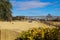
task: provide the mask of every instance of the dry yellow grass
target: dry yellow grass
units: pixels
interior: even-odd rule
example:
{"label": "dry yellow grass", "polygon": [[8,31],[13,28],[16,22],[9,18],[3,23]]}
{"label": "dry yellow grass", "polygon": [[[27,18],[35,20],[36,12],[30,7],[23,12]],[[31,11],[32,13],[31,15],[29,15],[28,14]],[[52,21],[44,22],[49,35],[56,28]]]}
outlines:
{"label": "dry yellow grass", "polygon": [[60,22],[48,21],[48,23],[56,26],[60,26]]}
{"label": "dry yellow grass", "polygon": [[12,22],[0,22],[0,28],[3,29],[11,29],[9,30],[17,29],[15,30],[19,31],[22,30],[20,31],[26,30],[33,27],[39,27],[40,24],[38,22],[34,21],[30,23],[27,21],[14,21]]}
{"label": "dry yellow grass", "polygon": [[[42,23],[38,21],[29,22],[27,21],[16,21],[8,22],[4,22],[0,21],[0,25],[1,35],[1,40],[14,40],[21,31],[23,31],[27,30],[31,28],[36,28],[40,27],[44,28],[44,29],[49,27],[49,28],[52,28],[47,25]],[[53,25],[53,27],[54,27],[54,26]]]}
{"label": "dry yellow grass", "polygon": [[14,21],[10,22],[0,22],[0,29],[8,29],[12,30],[15,29],[20,32],[21,29],[21,31],[26,30],[33,27],[43,27],[44,28],[49,27],[47,25],[39,22],[35,21],[29,23],[28,21]]}

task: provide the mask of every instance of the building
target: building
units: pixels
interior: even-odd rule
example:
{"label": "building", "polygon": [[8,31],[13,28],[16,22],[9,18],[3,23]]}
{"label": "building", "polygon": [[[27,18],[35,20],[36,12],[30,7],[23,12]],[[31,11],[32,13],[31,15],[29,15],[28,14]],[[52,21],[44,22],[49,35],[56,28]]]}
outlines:
{"label": "building", "polygon": [[60,20],[60,16],[52,16],[49,14],[46,16],[19,16],[13,17],[13,20],[25,20],[23,19],[28,20],[37,20],[44,21],[42,20],[47,21],[52,21],[56,20],[56,21]]}

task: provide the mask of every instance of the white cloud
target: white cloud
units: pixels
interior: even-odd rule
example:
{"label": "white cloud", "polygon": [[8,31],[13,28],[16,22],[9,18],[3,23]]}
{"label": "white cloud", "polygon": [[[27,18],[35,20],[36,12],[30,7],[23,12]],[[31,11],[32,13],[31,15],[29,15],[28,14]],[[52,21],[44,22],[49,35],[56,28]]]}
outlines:
{"label": "white cloud", "polygon": [[12,3],[14,7],[17,7],[17,10],[24,10],[33,8],[37,8],[40,7],[41,8],[46,6],[52,3],[48,2],[44,2],[32,1],[21,2],[19,1],[20,2],[13,1]]}

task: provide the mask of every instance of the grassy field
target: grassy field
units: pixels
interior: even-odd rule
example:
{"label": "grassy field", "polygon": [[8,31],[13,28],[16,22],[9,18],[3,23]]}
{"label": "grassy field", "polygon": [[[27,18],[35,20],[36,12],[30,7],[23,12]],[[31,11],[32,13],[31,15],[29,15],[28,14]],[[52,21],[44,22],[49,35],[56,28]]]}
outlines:
{"label": "grassy field", "polygon": [[60,22],[48,21],[48,23],[56,26],[60,26]]}
{"label": "grassy field", "polygon": [[33,22],[25,21],[15,21],[9,22],[3,21],[5,22],[1,21],[0,20],[0,25],[1,35],[0,33],[1,37],[1,40],[12,40],[16,39],[17,35],[20,35],[18,34],[22,32],[20,31],[25,31],[32,28],[36,28],[41,27],[45,29],[46,28],[53,28],[55,26],[49,26],[45,24],[38,21],[31,21]]}

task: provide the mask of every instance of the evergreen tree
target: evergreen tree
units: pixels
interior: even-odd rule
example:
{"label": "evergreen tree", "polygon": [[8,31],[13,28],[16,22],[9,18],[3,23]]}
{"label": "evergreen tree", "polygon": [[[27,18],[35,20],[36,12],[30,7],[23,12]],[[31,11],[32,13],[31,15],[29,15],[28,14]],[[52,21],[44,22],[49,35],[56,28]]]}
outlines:
{"label": "evergreen tree", "polygon": [[12,20],[12,13],[11,15],[12,11],[11,13],[12,6],[9,0],[0,0],[0,18],[4,20]]}

